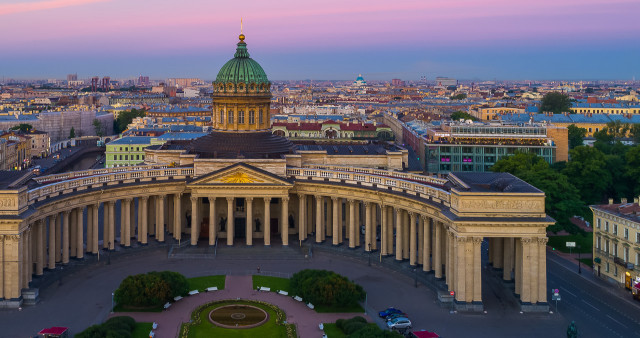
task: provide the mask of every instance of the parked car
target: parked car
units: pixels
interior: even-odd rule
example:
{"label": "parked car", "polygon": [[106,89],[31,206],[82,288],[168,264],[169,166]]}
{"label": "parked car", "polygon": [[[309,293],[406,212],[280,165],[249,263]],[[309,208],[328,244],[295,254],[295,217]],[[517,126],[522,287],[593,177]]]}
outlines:
{"label": "parked car", "polygon": [[404,317],[397,317],[387,322],[387,327],[392,330],[411,328],[411,322],[408,318]]}
{"label": "parked car", "polygon": [[402,313],[402,311],[398,309],[391,307],[379,312],[379,317],[384,318],[392,314],[397,313]]}
{"label": "parked car", "polygon": [[386,320],[388,321],[399,317],[403,317],[408,318],[408,315],[405,313],[394,313],[385,317]]}

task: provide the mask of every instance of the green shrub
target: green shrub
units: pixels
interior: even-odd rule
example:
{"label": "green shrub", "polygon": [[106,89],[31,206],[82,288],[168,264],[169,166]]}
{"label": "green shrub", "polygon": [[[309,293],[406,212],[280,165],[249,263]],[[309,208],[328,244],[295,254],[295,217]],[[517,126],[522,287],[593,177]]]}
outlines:
{"label": "green shrub", "polygon": [[315,270],[305,269],[293,275],[290,281],[291,289],[293,293],[300,296],[306,301],[315,305],[338,306],[347,306],[358,302],[364,300],[365,294],[361,286],[350,281],[345,277],[337,274],[331,271],[323,270]]}
{"label": "green shrub", "polygon": [[111,318],[104,323],[99,325],[94,325],[75,335],[78,338],[127,338],[131,337],[131,333],[135,327],[136,323],[133,318],[126,316],[119,316]]}
{"label": "green shrub", "polygon": [[342,331],[344,332],[344,325],[346,321],[345,319],[338,319],[336,322],[336,327]]}
{"label": "green shrub", "polygon": [[365,325],[357,331],[353,333],[348,335],[348,338],[402,338],[403,336],[396,332],[383,330],[378,327],[374,325]]}
{"label": "green shrub", "polygon": [[368,324],[360,322],[354,321],[351,322],[347,323],[344,326],[343,332],[348,335],[349,335],[358,331]]}
{"label": "green shrub", "polygon": [[188,283],[185,277],[180,274],[173,272],[165,271],[163,272],[152,272],[145,274],[140,274],[126,277],[115,292],[114,298],[117,303],[125,307],[158,307],[178,296],[186,295],[188,291]]}

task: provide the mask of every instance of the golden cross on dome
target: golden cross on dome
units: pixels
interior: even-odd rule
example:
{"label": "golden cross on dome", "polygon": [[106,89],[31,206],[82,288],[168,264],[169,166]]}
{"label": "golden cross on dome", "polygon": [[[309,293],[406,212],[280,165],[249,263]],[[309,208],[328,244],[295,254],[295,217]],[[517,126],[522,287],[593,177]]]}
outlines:
{"label": "golden cross on dome", "polygon": [[243,34],[243,25],[242,16],[241,19],[241,34]]}

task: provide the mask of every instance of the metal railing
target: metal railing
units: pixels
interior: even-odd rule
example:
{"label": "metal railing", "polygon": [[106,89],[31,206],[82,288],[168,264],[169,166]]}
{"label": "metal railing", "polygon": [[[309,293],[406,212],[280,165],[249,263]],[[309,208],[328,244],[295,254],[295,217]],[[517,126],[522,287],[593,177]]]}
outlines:
{"label": "metal railing", "polygon": [[96,169],[77,171],[68,172],[56,174],[49,175],[45,175],[34,178],[34,180],[40,184],[55,182],[77,178],[115,173],[129,172],[133,171],[155,169],[163,169],[168,167],[165,165],[142,165],[138,166],[134,166],[120,167],[110,168]]}

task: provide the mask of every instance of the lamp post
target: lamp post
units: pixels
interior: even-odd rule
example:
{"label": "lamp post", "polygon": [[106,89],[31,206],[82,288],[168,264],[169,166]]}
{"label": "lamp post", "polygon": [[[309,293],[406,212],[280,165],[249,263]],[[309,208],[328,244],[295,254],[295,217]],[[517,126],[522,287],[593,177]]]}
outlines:
{"label": "lamp post", "polygon": [[414,275],[414,287],[418,288],[416,287],[418,286],[417,279],[417,270],[418,272],[417,268],[415,268],[413,269]]}
{"label": "lamp post", "polygon": [[368,265],[371,266],[371,243],[369,243],[368,246],[369,255],[368,256]]}
{"label": "lamp post", "polygon": [[581,274],[581,269],[580,252],[581,247],[579,244],[578,247],[578,273]]}
{"label": "lamp post", "polygon": [[106,249],[107,249],[107,254],[108,258],[107,265],[110,265],[110,256],[111,252],[110,247],[111,244],[109,240],[108,245]]}
{"label": "lamp post", "polygon": [[112,304],[111,309],[111,313],[115,312],[114,311],[114,294],[112,291],[112,297],[111,299],[112,301],[111,304],[112,302],[111,306]]}

